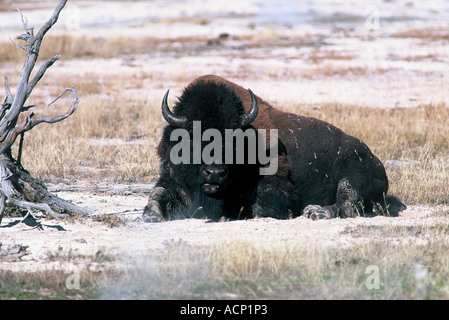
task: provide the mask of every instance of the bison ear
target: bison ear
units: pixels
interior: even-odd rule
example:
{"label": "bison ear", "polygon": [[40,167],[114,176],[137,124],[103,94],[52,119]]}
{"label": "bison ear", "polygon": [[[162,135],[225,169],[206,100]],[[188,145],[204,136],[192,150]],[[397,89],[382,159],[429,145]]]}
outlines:
{"label": "bison ear", "polygon": [[248,91],[251,97],[252,103],[250,110],[246,113],[241,116],[240,117],[240,127],[242,128],[247,126],[253,122],[256,118],[259,110],[257,99],[253,93],[249,88]]}
{"label": "bison ear", "polygon": [[167,102],[170,89],[169,91],[168,89],[164,96],[162,103],[162,114],[164,118],[169,124],[173,126],[182,128],[185,127],[185,126],[187,122],[187,118],[184,116],[177,116],[171,112]]}

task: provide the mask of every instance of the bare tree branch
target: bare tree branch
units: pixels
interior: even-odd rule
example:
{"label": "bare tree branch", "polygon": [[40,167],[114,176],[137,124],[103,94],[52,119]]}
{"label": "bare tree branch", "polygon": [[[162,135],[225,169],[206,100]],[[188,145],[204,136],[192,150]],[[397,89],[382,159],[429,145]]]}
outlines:
{"label": "bare tree branch", "polygon": [[4,194],[0,192],[0,223],[1,223],[3,216],[6,205],[6,196]]}
{"label": "bare tree branch", "polygon": [[22,23],[24,29],[29,35],[34,36],[34,27],[28,28],[28,19],[27,19],[16,5],[14,5],[14,9],[21,15],[21,19]]}
{"label": "bare tree branch", "polygon": [[46,69],[54,63],[58,58],[55,57],[47,61],[41,68],[35,78],[31,81],[32,85],[30,87],[29,80],[30,76],[33,69],[34,68],[43,38],[46,33],[57,21],[60,13],[66,4],[68,0],[61,0],[58,4],[51,17],[41,28],[38,33],[34,37],[33,28],[28,27],[26,18],[24,18],[22,13],[18,10],[22,18],[22,23],[26,33],[19,36],[16,38],[26,41],[26,60],[22,68],[16,92],[16,96],[8,112],[0,121],[0,132],[5,132],[10,125],[16,123],[19,115],[26,100],[34,87],[43,75]]}
{"label": "bare tree branch", "polygon": [[9,37],[10,41],[17,47],[15,48],[23,50],[26,52],[26,46],[22,46],[18,44],[12,39]]}
{"label": "bare tree branch", "polygon": [[7,76],[5,76],[5,85],[4,83],[5,88],[6,96],[1,106],[2,110],[5,108],[6,109],[10,107],[11,106],[14,99],[10,89]]}
{"label": "bare tree branch", "polygon": [[19,136],[21,137],[19,143],[18,152],[16,161],[16,165],[20,167],[22,167],[21,161],[22,157],[22,153],[23,147],[24,137],[25,133],[23,133]]}
{"label": "bare tree branch", "polygon": [[6,94],[5,103],[7,103],[12,104],[12,103],[14,99],[10,89],[8,79],[6,75],[5,78],[5,88]]}
{"label": "bare tree branch", "polygon": [[27,97],[29,97],[32,91],[38,82],[43,76],[48,68],[52,66],[60,57],[60,55],[55,55],[54,57],[48,60],[47,60],[43,63],[34,77],[29,83],[27,87]]}
{"label": "bare tree branch", "polygon": [[13,102],[14,99],[10,89],[9,86],[8,79],[5,75],[5,88],[6,96],[0,108],[0,118],[1,120],[4,116],[6,112],[11,106]]}
{"label": "bare tree branch", "polygon": [[[81,208],[50,193],[41,181],[32,177],[30,173],[21,166],[21,162],[24,134],[40,123],[54,123],[64,120],[75,112],[79,103],[78,97],[74,88],[67,89],[48,105],[51,105],[71,90],[73,96],[71,105],[66,112],[57,116],[44,116],[36,117],[33,112],[27,115],[21,124],[17,124],[20,114],[31,109],[34,105],[24,106],[35,87],[49,68],[61,57],[57,55],[43,63],[31,79],[31,74],[36,64],[43,38],[49,29],[57,22],[59,14],[66,4],[68,0],[60,0],[50,19],[44,24],[35,36],[33,28],[28,26],[28,21],[21,11],[16,8],[21,17],[22,23],[25,32],[16,38],[26,42],[25,46],[20,46],[13,42],[19,49],[24,49],[26,53],[14,97],[10,89],[7,76],[4,84],[6,96],[0,107],[0,223],[5,207],[5,201],[9,202],[27,210],[27,216],[33,216],[33,211],[44,211],[47,215],[55,217],[64,217],[68,215],[82,215],[87,214],[89,210]],[[11,148],[19,135],[21,135],[17,160],[13,158]]]}
{"label": "bare tree branch", "polygon": [[29,130],[38,124],[45,122],[46,123],[54,123],[59,122],[65,119],[74,113],[79,103],[79,100],[74,87],[70,88],[65,89],[63,93],[61,94],[51,102],[48,106],[49,106],[55,102],[59,99],[69,91],[71,91],[73,95],[73,98],[72,103],[68,111],[65,113],[58,116],[52,117],[43,116],[31,121],[30,128],[27,130]]}
{"label": "bare tree branch", "polygon": [[22,125],[18,126],[13,130],[8,131],[5,139],[0,146],[0,154],[2,154],[6,152],[14,143],[18,135],[23,132],[27,131],[27,127],[28,127],[32,116],[34,116],[33,112],[31,115],[26,116],[24,123]]}
{"label": "bare tree branch", "polygon": [[65,119],[74,113],[77,108],[79,101],[75,88],[67,88],[67,89],[50,103],[49,106],[55,102],[59,99],[69,91],[71,91],[73,95],[72,103],[68,111],[58,116],[53,117],[43,116],[37,118],[33,120],[31,119],[34,117],[34,113],[29,114],[31,115],[26,116],[24,121],[21,125],[17,126],[14,130],[10,131],[6,139],[9,142],[6,144],[4,143],[0,148],[0,153],[2,153],[6,148],[10,148],[14,143],[18,135],[30,130],[37,125],[41,123],[54,123],[59,122]]}
{"label": "bare tree branch", "polygon": [[27,111],[37,106],[35,105],[30,105],[28,106],[22,107],[22,112]]}
{"label": "bare tree branch", "polygon": [[13,198],[9,198],[9,201],[14,204],[22,208],[26,208],[30,213],[34,208],[34,210],[45,211],[47,215],[48,215],[55,218],[62,218],[67,217],[67,214],[60,214],[53,211],[48,204],[44,203],[34,203],[23,200],[18,200]]}
{"label": "bare tree branch", "polygon": [[51,17],[41,28],[36,36],[36,39],[42,40],[47,31],[57,22],[60,13],[66,4],[68,0],[61,0],[58,4],[53,13]]}

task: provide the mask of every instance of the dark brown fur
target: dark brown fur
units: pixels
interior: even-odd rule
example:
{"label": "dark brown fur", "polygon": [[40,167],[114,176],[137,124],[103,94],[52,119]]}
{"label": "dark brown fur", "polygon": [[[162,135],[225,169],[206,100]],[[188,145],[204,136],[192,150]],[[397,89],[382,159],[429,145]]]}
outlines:
{"label": "dark brown fur", "polygon": [[[195,187],[194,177],[199,171],[192,171],[192,167],[174,168],[167,156],[170,148],[167,135],[170,130],[168,126],[159,146],[159,154],[162,160],[161,175],[145,209],[144,216],[161,216],[166,219],[172,219],[190,217],[207,217],[215,220],[223,216],[230,218],[245,218],[259,216],[282,218],[294,217],[305,213],[312,217],[347,217],[370,212],[375,208],[386,209],[385,199],[388,188],[388,181],[384,167],[381,162],[362,141],[346,134],[335,126],[317,119],[283,112],[274,108],[256,95],[259,106],[258,116],[250,125],[255,129],[277,129],[279,138],[278,169],[275,175],[259,176],[250,166],[244,167],[233,166],[230,173],[237,172],[235,180],[231,179],[226,195],[218,202],[213,202],[213,214],[197,215],[195,206],[203,206],[203,202],[212,203],[210,197],[198,196]],[[207,85],[221,87],[230,94],[235,94],[246,112],[251,108],[251,96],[245,88],[215,75],[207,75],[195,79],[185,90],[200,89]],[[211,126],[230,126],[227,122],[227,112],[233,113],[238,112],[228,106],[222,106],[227,110],[223,115],[223,120]],[[186,178],[193,181],[189,187],[183,187],[184,181],[175,175],[188,171],[192,177]],[[175,111],[183,106],[182,101],[175,107]],[[205,121],[209,120],[208,116],[201,116]]]}

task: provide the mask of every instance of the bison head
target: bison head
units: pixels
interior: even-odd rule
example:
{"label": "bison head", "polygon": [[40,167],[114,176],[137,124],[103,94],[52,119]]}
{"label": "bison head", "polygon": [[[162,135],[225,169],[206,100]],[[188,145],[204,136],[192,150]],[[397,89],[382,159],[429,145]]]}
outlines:
{"label": "bison head", "polygon": [[[187,150],[191,153],[186,158],[188,163],[177,164],[172,161],[166,163],[170,168],[173,178],[180,184],[190,189],[194,199],[198,198],[198,206],[205,207],[204,202],[213,199],[223,199],[239,185],[238,180],[243,178],[253,171],[244,164],[229,163],[226,158],[226,153],[230,151],[229,146],[225,144],[226,131],[238,129],[244,132],[250,128],[258,113],[259,108],[257,100],[252,91],[248,90],[252,100],[250,111],[245,112],[242,102],[233,90],[226,86],[207,82],[202,82],[188,86],[176,103],[172,112],[168,105],[168,90],[162,101],[162,113],[165,119],[169,123],[164,132],[164,140],[166,151],[166,156],[171,155],[179,140],[173,141],[171,138],[176,129],[182,129],[183,133],[188,139],[189,146],[183,152]],[[217,161],[207,161],[203,156],[213,142],[217,147],[213,150],[221,155],[213,158]],[[214,135],[204,138],[212,131],[220,134],[221,138]],[[193,195],[200,192],[202,195]]]}
{"label": "bison head", "polygon": [[[162,103],[162,113],[164,118],[170,125],[180,128],[187,128],[192,121],[196,120],[209,122],[210,118],[214,118],[216,127],[220,128],[228,126],[231,128],[243,128],[249,126],[256,118],[259,110],[257,100],[252,91],[248,89],[252,102],[251,108],[247,113],[243,113],[243,106],[241,101],[232,90],[224,86],[217,86],[216,84],[210,83],[211,87],[216,90],[207,90],[207,85],[190,87],[186,89],[175,108],[175,113],[171,112],[167,102],[169,93],[169,89],[165,94]],[[196,89],[200,88],[204,95],[197,95]]]}

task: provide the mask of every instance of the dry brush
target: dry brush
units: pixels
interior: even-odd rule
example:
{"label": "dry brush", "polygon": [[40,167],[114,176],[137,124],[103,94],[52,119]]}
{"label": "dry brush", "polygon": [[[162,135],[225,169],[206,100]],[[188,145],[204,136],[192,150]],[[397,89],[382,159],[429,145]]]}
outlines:
{"label": "dry brush", "polygon": [[[25,61],[22,68],[14,97],[9,85],[7,76],[4,85],[5,86],[6,96],[0,108],[0,223],[7,201],[25,210],[32,215],[34,210],[41,211],[52,217],[63,217],[67,215],[74,215],[85,214],[86,210],[60,198],[50,193],[42,182],[34,177],[21,165],[22,147],[25,133],[41,123],[55,123],[64,120],[75,112],[79,103],[78,97],[74,88],[65,89],[63,93],[50,103],[50,105],[68,92],[72,92],[73,98],[68,111],[58,116],[50,117],[46,116],[36,117],[33,112],[25,115],[23,122],[19,124],[19,116],[35,107],[34,105],[27,106],[26,102],[36,85],[41,80],[45,73],[61,56],[57,55],[43,62],[32,78],[31,75],[35,67],[43,39],[45,35],[57,21],[60,13],[66,4],[67,0],[61,0],[50,18],[41,28],[35,36],[33,27],[28,27],[28,21],[18,9],[25,32],[16,38],[25,42],[24,46],[16,44],[17,48],[26,52]],[[20,136],[17,158],[12,155],[11,148]]]}

